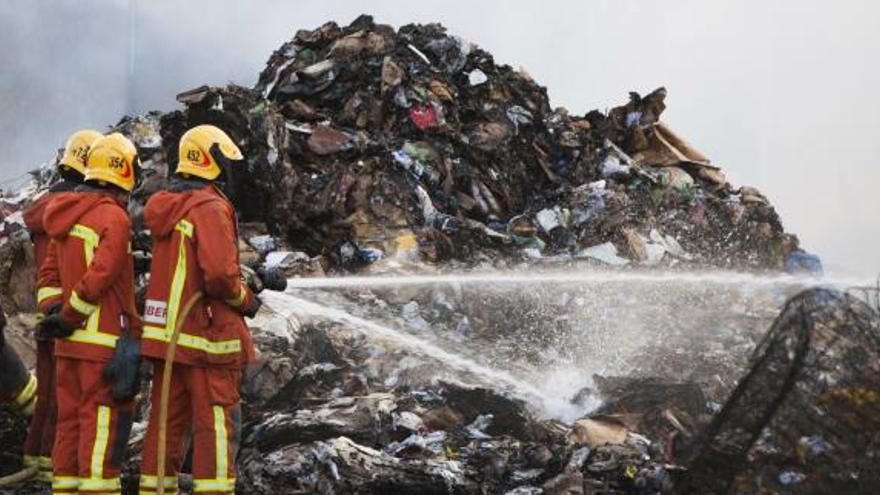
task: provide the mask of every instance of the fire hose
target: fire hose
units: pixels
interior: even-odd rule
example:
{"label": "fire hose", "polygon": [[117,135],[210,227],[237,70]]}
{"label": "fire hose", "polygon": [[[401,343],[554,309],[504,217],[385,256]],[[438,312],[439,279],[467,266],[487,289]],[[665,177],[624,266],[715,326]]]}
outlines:
{"label": "fire hose", "polygon": [[[171,379],[177,343],[184,322],[195,305],[203,296],[203,292],[196,292],[186,302],[178,316],[166,350],[160,394],[157,460],[157,495],[164,495],[165,488],[164,484],[167,449],[167,422]],[[4,477],[0,478],[0,487],[6,487],[30,479],[39,472],[39,467],[33,466]],[[282,291],[286,289],[286,280],[276,274],[270,272],[265,274],[261,273],[266,282],[260,281],[260,285],[254,288],[257,293],[265,288],[273,290]],[[259,280],[258,276],[254,278]]]}
{"label": "fire hose", "polygon": [[14,485],[29,480],[39,473],[39,466],[30,466],[4,477],[0,477],[0,488]]}
{"label": "fire hose", "polygon": [[[157,495],[164,495],[164,479],[165,475],[167,420],[170,390],[170,383],[177,343],[182,326],[194,306],[203,296],[203,292],[197,292],[187,300],[182,310],[178,315],[165,355],[162,384],[160,395],[159,426],[158,434],[157,483]],[[287,281],[280,273],[270,270],[256,272],[242,265],[241,268],[249,287],[255,295],[266,289],[280,291],[286,290]]]}
{"label": "fire hose", "polygon": [[[164,484],[167,447],[166,443],[168,406],[170,391],[170,383],[177,343],[184,322],[194,306],[203,296],[203,292],[197,292],[187,300],[182,310],[178,315],[165,355],[162,384],[160,392],[160,400],[157,460],[157,495],[164,495],[165,488]],[[287,288],[287,281],[278,273],[272,270],[256,272],[242,265],[241,269],[249,286],[256,295],[264,289],[283,291]]]}
{"label": "fire hose", "polygon": [[186,302],[182,310],[178,315],[166,352],[164,364],[160,397],[157,466],[157,495],[164,495],[164,484],[167,447],[166,443],[168,410],[170,390],[170,383],[177,343],[184,322],[194,306],[203,296],[203,292],[196,292]]}

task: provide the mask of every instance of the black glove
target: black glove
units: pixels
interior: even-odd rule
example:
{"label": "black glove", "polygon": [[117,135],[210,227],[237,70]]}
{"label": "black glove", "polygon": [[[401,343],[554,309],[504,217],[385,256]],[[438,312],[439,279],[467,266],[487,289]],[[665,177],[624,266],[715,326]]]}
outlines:
{"label": "black glove", "polygon": [[286,290],[287,286],[287,280],[281,271],[275,268],[266,269],[264,268],[259,268],[256,273],[262,281],[263,288],[269,290],[282,292]]}
{"label": "black glove", "polygon": [[39,323],[38,338],[44,339],[59,338],[66,338],[73,334],[77,325],[71,324],[63,319],[57,312],[48,316]]}
{"label": "black glove", "polygon": [[255,270],[243,265],[240,268],[244,282],[254,294],[258,294],[265,290],[270,290],[282,292],[286,290],[287,286],[287,280],[281,271],[275,268],[265,269],[267,268],[260,268]]}
{"label": "black glove", "polygon": [[[43,320],[38,320],[38,325],[35,333],[37,341],[50,341],[53,337],[45,333],[42,329],[40,324]],[[57,303],[48,308],[48,309],[43,317],[44,320],[47,315],[48,316],[59,314],[63,306],[61,303]]]}
{"label": "black glove", "polygon": [[245,265],[240,265],[240,269],[242,280],[252,293],[258,294],[264,290],[263,281],[256,271]]}
{"label": "black glove", "polygon": [[102,375],[105,381],[112,383],[111,394],[115,401],[130,401],[137,395],[140,387],[140,341],[132,338],[127,332],[117,340],[113,356],[104,369]]}
{"label": "black glove", "polygon": [[249,318],[254,318],[257,313],[263,304],[261,300],[257,295],[253,295],[251,300],[242,310],[243,315]]}

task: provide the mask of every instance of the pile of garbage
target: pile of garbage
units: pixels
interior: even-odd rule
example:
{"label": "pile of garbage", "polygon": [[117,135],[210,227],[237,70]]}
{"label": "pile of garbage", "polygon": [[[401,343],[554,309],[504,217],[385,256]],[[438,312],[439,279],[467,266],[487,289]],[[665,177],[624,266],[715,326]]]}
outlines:
{"label": "pile of garbage", "polygon": [[709,266],[781,270],[790,254],[799,252],[797,238],[787,234],[770,202],[754,188],[732,186],[719,168],[660,120],[667,91],[663,87],[643,96],[632,92],[628,102],[605,113],[596,110],[580,116],[550,105],[546,90],[523,71],[497,64],[490,53],[449,33],[440,24],[406,25],[397,30],[363,15],[344,28],[331,21],[311,31],[302,30],[272,54],[255,87],[200,87],[177,95],[183,110],[126,117],[113,128],[131,137],[139,149],[146,177],[135,196],[141,201],[162,185],[168,169],[175,166],[179,136],[191,126],[208,123],[224,128],[243,149],[248,164],[235,172],[230,189],[242,221],[253,224],[247,239],[257,252],[280,251],[277,262],[291,251],[314,269],[355,269],[385,258],[421,261],[453,260],[500,265],[513,261],[584,259],[611,265]]}

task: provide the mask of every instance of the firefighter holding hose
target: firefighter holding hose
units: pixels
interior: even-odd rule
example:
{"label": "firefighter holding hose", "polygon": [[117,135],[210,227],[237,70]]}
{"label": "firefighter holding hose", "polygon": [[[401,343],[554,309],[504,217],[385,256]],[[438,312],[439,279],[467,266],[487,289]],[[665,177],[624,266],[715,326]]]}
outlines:
{"label": "firefighter holding hose", "polygon": [[[180,139],[178,165],[167,189],[153,194],[145,207],[145,221],[153,237],[153,257],[145,307],[142,355],[154,363],[154,379],[149,420],[141,469],[140,494],[177,493],[177,476],[183,464],[188,436],[192,434],[193,455],[192,460],[193,491],[200,494],[227,494],[235,491],[235,455],[239,439],[241,418],[239,390],[243,367],[254,358],[254,349],[244,317],[253,317],[262,304],[243,276],[239,263],[237,222],[234,207],[217,186],[230,177],[230,166],[243,159],[241,151],[227,134],[215,126],[201,125],[188,130]],[[162,390],[167,394],[163,418]]]}

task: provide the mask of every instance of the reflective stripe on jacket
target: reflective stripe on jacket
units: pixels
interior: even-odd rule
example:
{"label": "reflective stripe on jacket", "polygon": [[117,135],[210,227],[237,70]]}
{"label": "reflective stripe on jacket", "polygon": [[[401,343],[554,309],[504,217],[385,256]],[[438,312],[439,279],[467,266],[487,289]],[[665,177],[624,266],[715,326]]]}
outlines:
{"label": "reflective stripe on jacket", "polygon": [[[45,260],[39,271],[38,286],[44,292],[61,290],[62,318],[78,327],[70,337],[56,341],[56,356],[103,361],[111,357],[124,322],[131,323],[133,335],[137,336],[139,327],[136,316],[131,314],[134,307],[134,286],[133,261],[130,251],[131,224],[127,212],[118,201],[108,194],[96,192],[71,192],[58,194],[45,209],[44,222],[51,239]],[[53,298],[42,299],[38,309],[45,312]]]}
{"label": "reflective stripe on jacket", "polygon": [[[65,180],[61,180],[52,186],[49,191],[35,199],[33,203],[27,206],[23,212],[23,218],[26,226],[30,233],[34,246],[34,250],[37,272],[46,259],[50,242],[50,237],[47,233],[43,221],[46,207],[58,193],[72,191],[78,184]],[[48,308],[61,302],[61,296],[62,292],[60,287],[41,287],[37,284],[37,304],[41,306],[44,302]]]}
{"label": "reflective stripe on jacket", "polygon": [[145,305],[142,355],[164,360],[166,348],[182,310],[195,293],[203,293],[202,297],[183,320],[175,361],[196,366],[240,367],[252,359],[254,351],[249,332],[241,314],[242,309],[253,297],[242,282],[238,260],[237,229],[233,207],[211,184],[179,190],[162,191],[152,195],[145,208],[145,221],[153,237],[151,272]]}

